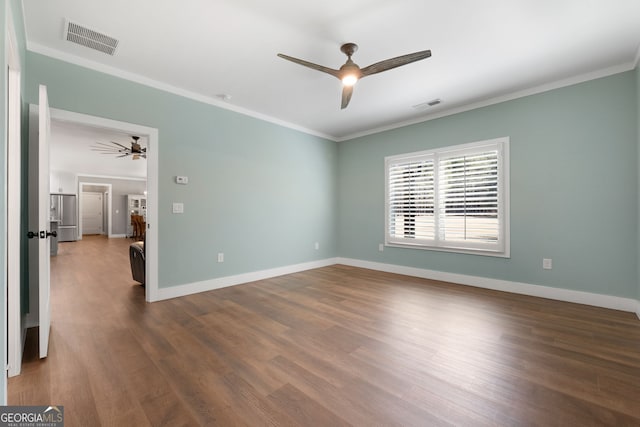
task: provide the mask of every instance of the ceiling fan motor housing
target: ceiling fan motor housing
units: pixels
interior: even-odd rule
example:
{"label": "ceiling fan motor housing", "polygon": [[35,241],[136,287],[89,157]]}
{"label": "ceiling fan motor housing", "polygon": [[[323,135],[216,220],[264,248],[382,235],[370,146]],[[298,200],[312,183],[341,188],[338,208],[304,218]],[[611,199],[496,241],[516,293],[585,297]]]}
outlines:
{"label": "ceiling fan motor housing", "polygon": [[350,58],[358,49],[358,45],[354,43],[346,43],[341,46],[340,50],[346,55]]}
{"label": "ceiling fan motor housing", "polygon": [[345,64],[340,67],[340,74],[341,74],[340,78],[344,84],[348,85],[352,85],[356,83],[362,76],[362,72],[359,66],[356,64],[349,58]]}

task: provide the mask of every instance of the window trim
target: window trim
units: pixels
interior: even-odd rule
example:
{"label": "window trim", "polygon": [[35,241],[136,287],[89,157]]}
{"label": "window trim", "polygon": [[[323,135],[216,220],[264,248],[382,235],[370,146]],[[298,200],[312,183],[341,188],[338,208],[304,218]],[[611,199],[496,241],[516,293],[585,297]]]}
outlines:
{"label": "window trim", "polygon": [[[461,253],[506,258],[510,258],[510,204],[509,137],[502,137],[493,139],[444,147],[422,151],[389,156],[385,157],[385,199],[384,203],[385,227],[384,234],[386,247],[409,248],[445,252]],[[473,242],[460,242],[464,244],[455,242],[438,240],[437,236],[432,240],[422,240],[412,241],[395,238],[390,235],[390,206],[389,181],[390,165],[405,161],[430,158],[434,158],[434,173],[435,185],[437,189],[438,173],[438,162],[440,158],[467,152],[476,153],[484,148],[497,149],[498,153],[498,246],[494,249],[485,244],[477,244]],[[434,212],[436,227],[438,222],[438,190],[434,196]],[[436,228],[436,236],[439,230]]]}

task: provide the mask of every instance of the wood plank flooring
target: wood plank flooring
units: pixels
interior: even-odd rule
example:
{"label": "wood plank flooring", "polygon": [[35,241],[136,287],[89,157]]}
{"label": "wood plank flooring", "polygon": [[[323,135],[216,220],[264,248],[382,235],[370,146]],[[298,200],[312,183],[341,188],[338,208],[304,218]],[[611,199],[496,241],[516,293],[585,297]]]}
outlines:
{"label": "wood plank flooring", "polygon": [[59,255],[52,260],[52,329],[49,358],[41,361],[27,353],[21,376],[9,379],[9,403],[24,405],[64,405],[67,426],[507,426],[640,426],[640,322],[634,314],[491,291],[343,266],[333,266],[151,304],[144,303],[144,290],[132,280],[128,264],[128,240],[91,237],[79,242],[61,244]]}

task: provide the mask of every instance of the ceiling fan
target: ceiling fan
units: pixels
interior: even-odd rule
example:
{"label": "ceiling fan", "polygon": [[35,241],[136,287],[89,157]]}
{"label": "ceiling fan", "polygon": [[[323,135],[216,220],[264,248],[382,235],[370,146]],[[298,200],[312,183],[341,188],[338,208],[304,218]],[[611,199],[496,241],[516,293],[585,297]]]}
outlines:
{"label": "ceiling fan", "polygon": [[131,147],[129,147],[114,141],[110,141],[111,144],[101,142],[97,142],[91,146],[92,150],[100,152],[103,154],[115,154],[117,158],[131,156],[133,160],[136,160],[142,158],[146,159],[146,155],[147,147],[142,148],[138,140],[141,138],[137,136],[132,136]]}
{"label": "ceiling fan", "polygon": [[353,87],[358,80],[364,77],[385,71],[430,57],[431,51],[427,50],[416,52],[381,61],[363,68],[354,63],[351,58],[358,48],[357,44],[353,43],[346,43],[341,46],[340,50],[348,57],[346,63],[337,70],[279,53],[276,55],[282,58],[290,61],[334,76],[341,80],[343,84],[341,109],[347,108],[353,92]]}

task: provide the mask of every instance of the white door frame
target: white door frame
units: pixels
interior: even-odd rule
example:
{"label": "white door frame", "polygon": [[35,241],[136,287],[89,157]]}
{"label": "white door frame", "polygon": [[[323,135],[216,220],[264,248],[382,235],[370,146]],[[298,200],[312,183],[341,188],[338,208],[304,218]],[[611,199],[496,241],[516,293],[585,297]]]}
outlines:
{"label": "white door frame", "polygon": [[7,116],[5,120],[7,128],[6,160],[5,169],[7,173],[6,215],[5,227],[7,231],[5,245],[5,260],[7,268],[7,284],[3,317],[7,319],[5,332],[7,351],[3,361],[6,367],[4,396],[7,396],[6,385],[6,374],[10,377],[20,374],[23,344],[23,325],[21,311],[21,250],[20,246],[22,229],[20,213],[21,205],[21,165],[21,73],[20,58],[12,15],[10,2],[6,2],[5,12],[7,19],[7,25],[5,45],[7,53],[8,77],[7,98],[4,103],[7,107]]}
{"label": "white door frame", "polygon": [[73,112],[51,108],[51,119],[56,120],[82,124],[113,131],[113,130],[141,136],[146,136],[148,141],[147,152],[147,224],[145,250],[146,269],[145,278],[145,297],[147,302],[153,302],[158,300],[158,182],[158,148],[159,138],[158,129],[131,123],[119,121]]}
{"label": "white door frame", "polygon": [[102,194],[107,193],[107,213],[106,211],[107,219],[107,236],[111,239],[113,235],[112,230],[112,217],[111,213],[112,207],[112,184],[106,183],[95,183],[87,182],[81,181],[83,182],[79,182],[78,203],[78,239],[81,240],[83,232],[82,215],[82,204],[83,200],[84,186],[98,186],[106,188],[106,191]]}

